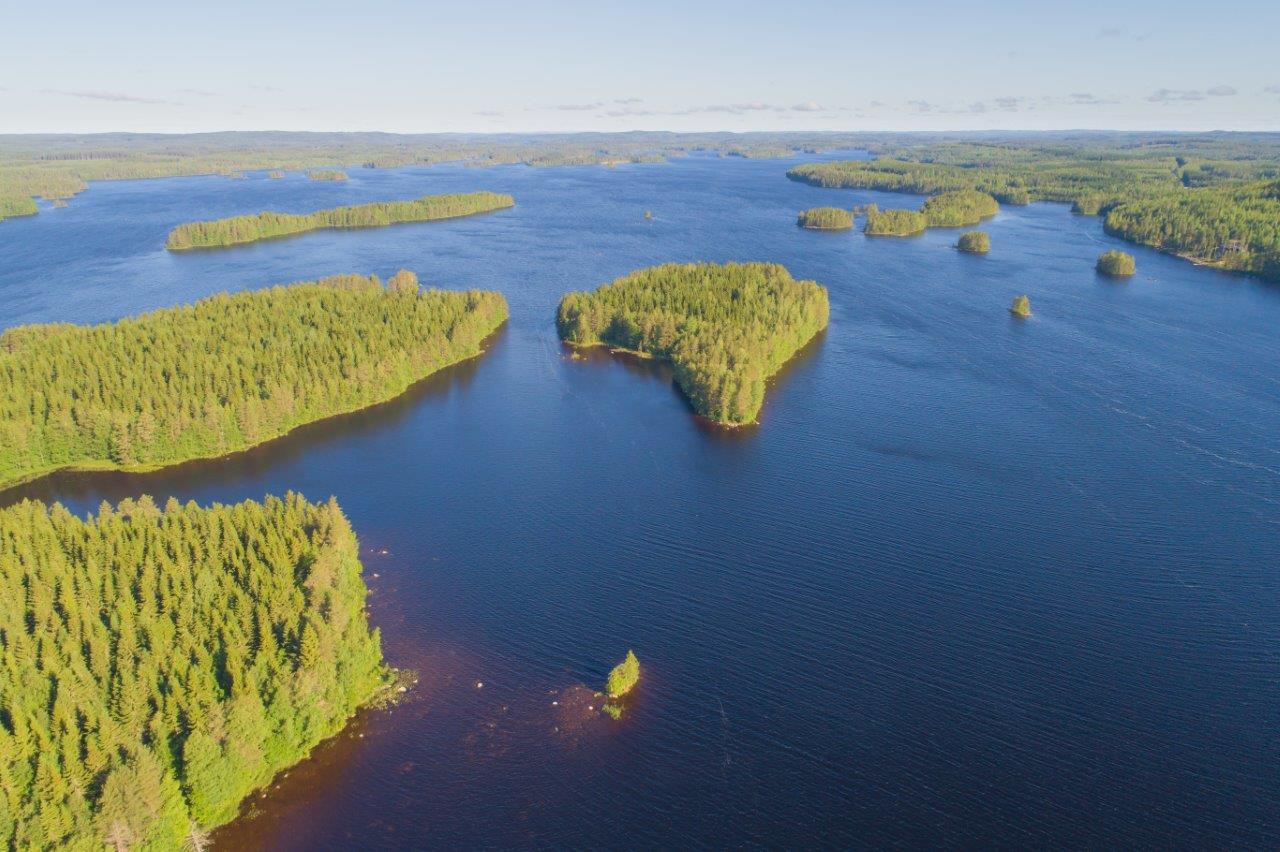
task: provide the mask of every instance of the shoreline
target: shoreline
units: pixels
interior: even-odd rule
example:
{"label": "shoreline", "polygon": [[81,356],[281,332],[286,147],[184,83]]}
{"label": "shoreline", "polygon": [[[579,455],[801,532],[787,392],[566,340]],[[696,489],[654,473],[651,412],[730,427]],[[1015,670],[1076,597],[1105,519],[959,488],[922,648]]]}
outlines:
{"label": "shoreline", "polygon": [[109,461],[92,460],[42,469],[14,480],[0,482],[0,505],[6,505],[6,496],[13,490],[58,473],[107,473],[146,474],[195,462],[214,461],[237,455],[287,437],[299,429],[332,419],[349,415],[392,401],[408,392],[412,387],[451,367],[479,357],[488,352],[486,347],[507,324],[510,317],[505,318],[479,341],[479,351],[450,361],[413,380],[393,394],[381,399],[335,412],[291,426],[288,430],[248,445],[215,454],[196,456],[170,461],[120,466]]}

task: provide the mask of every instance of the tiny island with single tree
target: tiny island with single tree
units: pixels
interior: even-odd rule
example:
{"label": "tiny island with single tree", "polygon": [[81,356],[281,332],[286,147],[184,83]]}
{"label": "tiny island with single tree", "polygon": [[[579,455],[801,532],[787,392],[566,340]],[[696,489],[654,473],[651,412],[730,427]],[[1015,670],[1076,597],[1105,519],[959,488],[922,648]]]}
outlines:
{"label": "tiny island with single tree", "polygon": [[1136,261],[1132,255],[1122,251],[1110,250],[1100,255],[1096,263],[1096,271],[1100,274],[1113,277],[1128,277],[1134,275],[1136,271]]}
{"label": "tiny island with single tree", "polygon": [[606,346],[671,361],[675,379],[697,413],[723,425],[737,426],[755,422],[763,403],[766,380],[828,324],[829,307],[826,289],[811,281],[795,281],[783,265],[768,263],[697,263],[664,265],[638,270],[592,292],[568,293],[560,302],[557,318],[558,333],[565,342],[576,347]]}
{"label": "tiny island with single tree", "polygon": [[803,228],[815,230],[847,230],[852,229],[854,224],[853,217],[850,211],[834,207],[819,207],[806,210],[800,213],[796,223]]}
{"label": "tiny island with single tree", "polygon": [[606,701],[602,707],[603,711],[615,719],[621,718],[622,712],[621,699],[633,690],[639,681],[641,672],[639,661],[633,650],[629,650],[624,660],[612,669],[607,677],[605,689]]}
{"label": "tiny island with single tree", "polygon": [[959,251],[968,253],[983,254],[988,253],[990,249],[990,241],[989,236],[986,232],[980,231],[970,231],[962,234],[959,238],[956,246]]}
{"label": "tiny island with single tree", "polygon": [[1019,318],[1029,318],[1032,314],[1030,307],[1029,297],[1025,295],[1020,295],[1015,297],[1009,309],[1010,313]]}
{"label": "tiny island with single tree", "polygon": [[414,274],[400,271],[385,288],[376,276],[350,275],[207,298],[187,306],[163,309],[117,322],[91,326],[56,324],[19,326],[0,333],[0,487],[13,485],[60,469],[140,471],[240,451],[288,433],[300,425],[390,400],[439,369],[480,354],[482,342],[508,318],[508,306],[501,293],[420,290]]}

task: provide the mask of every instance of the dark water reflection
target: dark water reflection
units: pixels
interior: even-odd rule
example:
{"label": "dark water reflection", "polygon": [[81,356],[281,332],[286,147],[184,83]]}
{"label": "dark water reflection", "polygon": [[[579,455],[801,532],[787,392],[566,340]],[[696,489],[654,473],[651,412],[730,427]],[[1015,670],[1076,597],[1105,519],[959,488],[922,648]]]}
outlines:
{"label": "dark water reflection", "polygon": [[[312,426],[249,453],[145,475],[58,475],[4,495],[63,500],[78,510],[139,493],[222,502],[295,489],[317,500],[335,493],[356,526],[388,659],[423,673],[404,705],[364,715],[215,837],[221,848],[723,847],[764,845],[1274,847],[1280,814],[1280,385],[1280,289],[1136,248],[1139,274],[1123,285],[1094,276],[1094,258],[1119,242],[1058,204],[1007,209],[988,224],[993,252],[978,258],[954,252],[955,231],[896,241],[797,230],[795,211],[820,204],[908,206],[914,198],[811,188],[784,179],[788,162],[691,158],[671,165],[605,168],[352,170],[347,184],[206,178],[96,185],[64,208],[0,226],[0,325],[49,320],[96,321],[217,292],[344,271],[389,273],[407,265],[432,285],[500,289],[513,316],[483,357],[448,371],[386,406]],[[556,300],[647,264],[698,259],[773,259],[831,289],[832,326],[772,382],[759,428],[720,430],[692,416],[666,366],[596,351],[577,361],[555,339]],[[163,236],[176,222],[268,209],[294,210],[476,188],[514,193],[518,207],[475,219],[275,241],[231,252],[166,255]],[[630,646],[642,657],[646,677],[623,723],[577,713],[574,685],[598,685]],[[1014,295],[1028,293],[1036,317],[1016,322],[1006,311]]]}

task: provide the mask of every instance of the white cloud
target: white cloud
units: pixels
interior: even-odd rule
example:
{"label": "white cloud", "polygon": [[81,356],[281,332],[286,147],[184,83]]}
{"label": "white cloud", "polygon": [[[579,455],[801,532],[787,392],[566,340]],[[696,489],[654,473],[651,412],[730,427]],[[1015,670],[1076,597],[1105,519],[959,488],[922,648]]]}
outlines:
{"label": "white cloud", "polygon": [[45,93],[77,98],[115,102],[160,105],[181,105],[179,102],[119,92],[88,90],[66,90],[44,89]]}

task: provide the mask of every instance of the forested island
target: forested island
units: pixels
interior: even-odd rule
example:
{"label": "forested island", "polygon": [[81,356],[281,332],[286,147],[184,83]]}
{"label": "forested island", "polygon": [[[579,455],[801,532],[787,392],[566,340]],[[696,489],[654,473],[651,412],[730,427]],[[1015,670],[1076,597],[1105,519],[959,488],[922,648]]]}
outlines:
{"label": "forested island", "polygon": [[448,219],[488,212],[513,206],[515,200],[509,195],[483,191],[463,194],[430,195],[407,201],[370,203],[327,209],[308,214],[293,214],[270,212],[179,225],[170,232],[166,246],[171,251],[232,246],[324,229],[370,228],[402,223]]}
{"label": "forested island", "polygon": [[1096,263],[1096,271],[1101,274],[1116,277],[1127,277],[1136,273],[1136,263],[1133,256],[1124,252],[1109,250],[1100,255]]}
{"label": "forested island", "polygon": [[877,205],[871,204],[865,208],[864,233],[871,236],[910,236],[924,232],[928,226],[928,221],[924,214],[917,211],[902,209],[880,209]]}
{"label": "forested island", "polygon": [[962,252],[984,254],[990,251],[990,241],[989,236],[986,232],[980,231],[972,231],[961,234],[957,243],[957,249]]}
{"label": "forested island", "polygon": [[795,281],[784,266],[767,263],[698,263],[655,266],[632,273],[591,292],[568,293],[560,302],[556,324],[562,339],[574,346],[606,345],[672,361],[675,379],[698,413],[725,426],[754,423],[762,406],[766,380],[828,323],[829,309],[826,289],[811,281]]}
{"label": "forested island", "polygon": [[1009,310],[1015,316],[1019,318],[1029,318],[1032,314],[1028,296],[1024,295],[1020,295],[1015,297]]}
{"label": "forested island", "polygon": [[319,181],[340,182],[348,180],[348,175],[344,170],[326,169],[308,171],[308,178],[313,181]]}
{"label": "forested island", "polygon": [[1270,280],[1280,280],[1280,151],[1274,138],[1234,134],[1210,134],[1185,138],[1172,134],[1117,144],[1102,136],[1050,145],[1027,139],[982,143],[950,141],[884,146],[880,159],[809,164],[790,169],[789,178],[823,187],[844,187],[927,194],[961,191],[983,191],[1002,203],[1025,204],[1034,201],[1068,202],[1077,214],[1104,215],[1107,232],[1214,267],[1255,273]]}
{"label": "forested island", "polygon": [[854,223],[850,211],[833,207],[817,207],[800,212],[797,223],[802,228],[818,230],[847,230],[852,228]]}
{"label": "forested island", "polygon": [[233,819],[243,799],[335,732],[388,683],[377,630],[369,630],[356,536],[335,501],[315,505],[292,493],[282,499],[205,507],[171,500],[161,509],[147,496],[78,519],[62,507],[26,501],[0,511],[0,836],[0,849],[204,849],[207,830]]}
{"label": "forested island", "polygon": [[230,453],[276,438],[303,424],[389,400],[438,369],[479,354],[482,341],[508,318],[507,302],[498,292],[419,290],[414,275],[402,271],[384,288],[376,276],[349,275],[216,297],[95,327],[58,324],[19,326],[0,335],[0,488],[64,468],[141,470]]}
{"label": "forested island", "polygon": [[999,206],[995,198],[986,193],[974,190],[959,190],[939,193],[926,199],[921,210],[930,227],[963,227],[977,224],[984,219],[992,217],[999,212]]}
{"label": "forested island", "polygon": [[876,204],[868,204],[865,209],[864,233],[871,236],[912,236],[923,232],[929,227],[961,227],[974,224],[998,213],[998,204],[992,196],[981,192],[965,190],[943,192],[926,199],[920,211],[901,209],[880,209]]}

